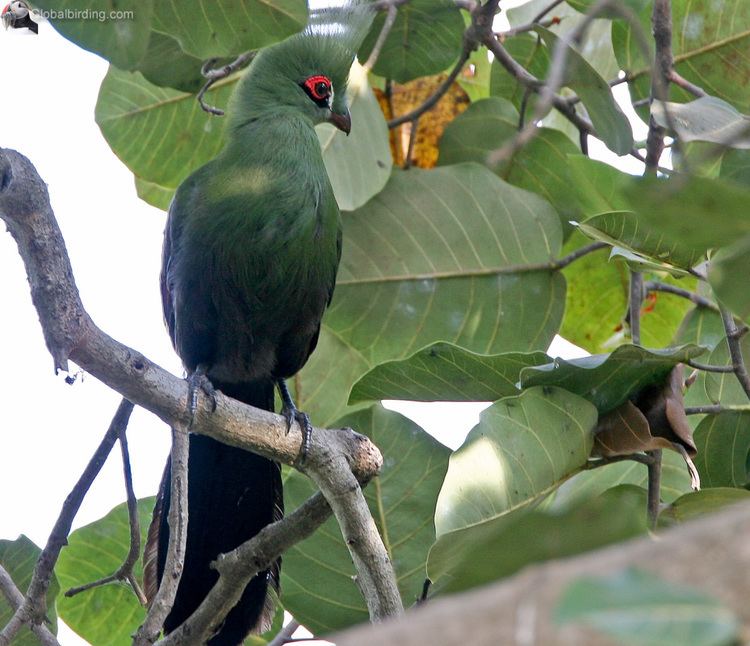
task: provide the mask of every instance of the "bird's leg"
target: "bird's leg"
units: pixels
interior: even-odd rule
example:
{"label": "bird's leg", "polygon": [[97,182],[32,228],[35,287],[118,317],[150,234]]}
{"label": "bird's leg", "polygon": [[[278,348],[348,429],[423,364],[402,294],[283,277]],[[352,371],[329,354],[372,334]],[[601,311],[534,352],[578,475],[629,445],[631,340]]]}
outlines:
{"label": "bird's leg", "polygon": [[303,438],[300,454],[300,462],[304,464],[308,451],[312,434],[312,425],[307,414],[298,410],[294,403],[287,385],[284,379],[278,379],[277,384],[283,404],[281,413],[285,418],[287,422],[287,434],[291,428],[292,420],[296,420],[299,425],[302,432]]}
{"label": "bird's leg", "polygon": [[198,403],[198,391],[202,390],[210,400],[212,412],[216,409],[215,388],[207,376],[208,365],[204,364],[199,364],[194,371],[188,374],[186,380],[188,384],[188,404],[190,416],[190,420],[189,427],[192,427]]}

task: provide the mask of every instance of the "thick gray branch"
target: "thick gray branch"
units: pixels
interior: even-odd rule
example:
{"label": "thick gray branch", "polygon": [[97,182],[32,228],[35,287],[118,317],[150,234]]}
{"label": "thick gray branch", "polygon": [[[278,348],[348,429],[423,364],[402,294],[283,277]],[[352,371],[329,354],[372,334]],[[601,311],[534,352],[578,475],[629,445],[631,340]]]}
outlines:
{"label": "thick gray branch", "polygon": [[[0,590],[7,601],[12,610],[16,610],[23,604],[24,598],[22,594],[13,581],[11,576],[4,567],[0,564]],[[61,646],[53,633],[43,624],[37,625],[33,624],[28,627],[37,637],[43,646]],[[10,623],[3,629],[0,643],[10,644],[17,633],[23,626],[23,622],[19,619]]]}
{"label": "thick gray branch", "polygon": [[[0,149],[0,216],[17,242],[20,254],[25,264],[33,298],[49,349],[55,360],[55,368],[67,370],[69,359],[131,401],[150,411],[171,427],[183,427],[190,422],[187,405],[188,387],[185,381],[171,374],[138,352],[111,338],[95,325],[83,307],[73,277],[64,242],[50,207],[46,187],[29,160],[15,151]],[[225,443],[247,449],[273,460],[292,465],[298,456],[303,434],[296,423],[287,433],[286,421],[282,416],[251,407],[217,393],[215,411],[211,412],[210,402],[201,394],[192,431],[207,435]],[[383,457],[369,439],[350,430],[334,430],[315,428],[310,448],[311,455],[323,447],[344,455],[358,481],[366,482],[379,472]]]}
{"label": "thick gray branch", "polygon": [[[27,271],[33,298],[56,369],[67,369],[69,359],[133,402],[152,412],[173,428],[185,428],[189,423],[192,431],[207,435],[225,443],[252,451],[270,459],[292,465],[296,464],[302,440],[301,428],[296,424],[288,431],[284,417],[248,406],[217,393],[215,411],[201,392],[194,420],[189,420],[188,385],[138,353],[108,336],[94,324],[84,309],[77,290],[63,240],[51,209],[45,185],[28,159],[14,151],[0,149],[0,215],[16,241]],[[373,598],[366,599],[375,620],[401,611],[400,600],[394,599],[395,576],[379,536],[372,533],[374,525],[361,496],[358,483],[367,483],[382,467],[382,455],[369,439],[349,429],[335,430],[315,428],[304,469],[318,484],[325,495],[337,497],[331,501],[345,537],[353,539],[349,546],[356,564],[365,569],[359,573],[367,583],[361,589]],[[352,509],[344,509],[344,498],[352,503]],[[348,497],[342,492],[354,490]]]}

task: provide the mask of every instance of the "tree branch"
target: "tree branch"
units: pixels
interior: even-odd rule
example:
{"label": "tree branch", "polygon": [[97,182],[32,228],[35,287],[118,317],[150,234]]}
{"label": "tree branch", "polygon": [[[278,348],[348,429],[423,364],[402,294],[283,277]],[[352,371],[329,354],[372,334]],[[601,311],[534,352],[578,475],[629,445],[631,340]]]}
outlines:
{"label": "tree branch", "polygon": [[[6,642],[6,631],[10,632],[11,624],[20,626],[25,623],[39,625],[45,620],[46,610],[46,596],[50,583],[53,570],[61,550],[67,543],[73,520],[84,498],[107,458],[122,429],[126,427],[133,407],[129,401],[123,400],[120,404],[106,433],[73,489],[65,500],[60,514],[51,532],[47,543],[37,561],[25,599],[17,608],[9,623],[0,635],[0,646],[11,643],[13,635]],[[0,164],[0,188],[3,184]]]}
{"label": "tree branch", "polygon": [[168,515],[169,539],[164,570],[158,590],[151,604],[145,620],[136,633],[133,644],[137,646],[146,646],[155,642],[167,617],[172,609],[183,570],[187,538],[188,510],[188,466],[189,436],[187,428],[176,428],[172,428],[172,445],[170,457],[170,506]]}
{"label": "tree branch", "polygon": [[[184,381],[170,374],[141,354],[114,340],[96,327],[82,305],[63,240],[49,203],[46,187],[31,163],[18,152],[0,149],[0,214],[18,245],[19,252],[25,264],[33,298],[56,369],[67,369],[69,359],[120,393],[130,401],[152,412],[173,428],[183,428],[189,423],[188,388]],[[288,430],[285,417],[254,408],[217,393],[214,408],[206,396],[200,391],[192,430],[285,464],[296,465],[303,435],[297,423]],[[378,473],[382,464],[382,455],[369,439],[352,431],[316,428],[313,434],[304,468],[329,495],[341,491],[342,483],[365,483]],[[366,533],[370,541],[349,545],[356,563],[368,569],[361,576],[377,585],[384,585],[383,591],[364,587],[374,597],[366,600],[377,618],[400,611],[400,600],[394,599],[395,577],[390,562],[382,557],[384,549],[379,538],[368,534],[373,521],[353,532],[352,523],[363,521],[364,510],[358,505],[349,518],[336,500],[337,518],[344,524],[344,534],[359,537]],[[347,473],[335,474],[330,468],[330,462]],[[375,549],[371,557],[361,554],[365,549]]]}
{"label": "tree branch", "polygon": [[124,581],[128,583],[141,604],[145,606],[147,602],[144,594],[134,574],[133,569],[140,555],[140,525],[138,516],[137,501],[133,488],[132,474],[127,439],[126,428],[122,427],[119,439],[126,490],[130,532],[130,544],[128,553],[123,563],[113,574],[83,585],[71,588],[65,592],[65,597],[72,597],[82,592],[117,581]]}
{"label": "tree branch", "polygon": [[229,553],[221,555],[212,565],[219,572],[219,579],[192,616],[178,628],[158,642],[158,646],[187,646],[203,644],[236,604],[247,584],[253,577],[270,566],[283,551],[309,536],[331,516],[331,507],[320,492],[310,498],[293,512],[280,520],[265,527],[257,535]]}
{"label": "tree branch", "polygon": [[253,59],[257,52],[255,51],[248,51],[240,55],[233,61],[219,68],[210,67],[217,62],[217,58],[210,59],[203,64],[201,68],[201,73],[203,77],[207,79],[206,83],[202,86],[196,97],[200,106],[204,111],[217,116],[223,116],[225,111],[205,103],[204,98],[207,91],[218,81],[226,78],[239,69],[247,64]]}
{"label": "tree branch", "polygon": [[699,306],[719,312],[717,304],[709,299],[697,294],[670,284],[657,281],[647,281],[644,285],[647,294],[656,291],[668,293],[687,299]]}
{"label": "tree branch", "polygon": [[[24,603],[24,597],[13,581],[11,576],[4,567],[0,564],[0,590],[7,601],[12,610],[16,610]],[[43,624],[33,624],[28,627],[39,640],[43,646],[61,646],[53,633]],[[0,634],[0,644],[10,644],[13,639],[19,630],[23,627],[23,623],[19,618],[7,625]]]}
{"label": "tree branch", "polygon": [[720,311],[726,334],[726,338],[729,349],[733,371],[738,381],[748,397],[750,399],[750,378],[744,360],[740,342],[741,332],[737,327],[731,313],[724,307],[720,305]]}
{"label": "tree branch", "polygon": [[[652,15],[652,26],[656,50],[653,68],[650,101],[668,102],[668,89],[671,78],[673,65],[673,59],[671,42],[672,34],[671,0],[655,0]],[[646,174],[656,174],[659,163],[664,147],[664,139],[665,129],[660,127],[652,115],[649,119],[649,127],[646,150]],[[671,117],[667,114],[668,123]]]}

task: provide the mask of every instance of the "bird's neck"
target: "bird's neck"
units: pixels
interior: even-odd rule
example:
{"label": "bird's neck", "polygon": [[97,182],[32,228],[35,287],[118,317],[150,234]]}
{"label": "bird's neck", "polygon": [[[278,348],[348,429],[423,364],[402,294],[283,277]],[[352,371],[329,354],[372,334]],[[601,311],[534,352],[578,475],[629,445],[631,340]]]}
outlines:
{"label": "bird's neck", "polygon": [[250,160],[254,165],[261,158],[271,163],[276,159],[288,159],[295,156],[295,152],[304,149],[319,157],[320,151],[318,139],[311,120],[292,108],[278,108],[280,109],[258,111],[254,113],[245,113],[245,118],[228,123],[229,130],[223,154],[227,158],[239,163],[243,160]]}

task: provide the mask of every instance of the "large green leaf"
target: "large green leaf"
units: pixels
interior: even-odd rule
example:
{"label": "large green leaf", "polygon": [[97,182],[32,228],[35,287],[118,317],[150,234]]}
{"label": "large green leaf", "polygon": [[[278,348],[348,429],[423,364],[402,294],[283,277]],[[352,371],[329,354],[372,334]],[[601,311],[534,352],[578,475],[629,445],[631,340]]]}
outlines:
{"label": "large green leaf", "polygon": [[[648,478],[647,469],[644,465],[634,461],[624,461],[585,471],[577,474],[562,484],[555,493],[549,509],[566,510],[593,499],[609,489],[624,484],[629,484],[644,488],[648,487]],[[663,502],[669,503],[692,490],[690,477],[683,458],[674,451],[663,451],[660,494]]]}
{"label": "large green leaf", "polygon": [[[622,261],[619,255],[610,256],[612,249],[606,248],[578,259],[562,271],[567,279],[566,308],[560,334],[574,344],[594,353],[610,350],[626,341],[628,332],[624,323],[629,295],[629,274],[627,263]],[[670,293],[654,292],[644,303],[641,313],[641,343],[647,347],[660,347],[669,345],[691,306],[689,301]],[[689,277],[677,280],[673,276],[650,272],[643,274],[646,280],[657,280],[690,290],[695,287],[696,279]],[[567,242],[563,250],[563,255],[570,253],[591,242],[576,231]]]}
{"label": "large green leaf", "polygon": [[235,56],[246,51],[260,48],[282,39],[304,28],[307,22],[307,8],[305,0],[199,0],[188,2],[170,2],[158,1],[154,3],[154,29],[176,39],[184,51],[200,59],[227,56]]}
{"label": "large green leaf", "polygon": [[[534,139],[515,154],[512,159],[493,169],[502,178],[510,183],[538,194],[550,202],[557,210],[564,224],[571,220],[581,219],[582,211],[578,207],[575,190],[568,173],[568,155],[577,153],[578,149],[562,132],[548,128],[540,128]],[[471,104],[469,108],[448,124],[441,138],[439,164],[443,165],[469,161],[485,163],[489,153],[501,146],[516,134],[518,127],[518,113],[507,100],[496,97],[491,97]]]}
{"label": "large green leaf", "polygon": [[372,369],[355,384],[350,395],[350,402],[386,399],[400,399],[418,401],[491,401],[518,393],[517,382],[521,369],[527,366],[547,363],[550,359],[544,352],[485,355],[471,352],[452,344],[439,342],[423,349],[403,360],[383,363]]}
{"label": "large green leaf", "polygon": [[[30,584],[36,563],[41,553],[41,549],[24,535],[20,535],[16,540],[0,540],[0,564],[6,570],[21,593],[25,594]],[[57,614],[55,606],[55,599],[59,592],[59,586],[57,578],[53,575],[46,597],[46,617],[50,620],[47,626],[54,634],[57,630]],[[25,626],[17,635],[12,642],[14,646],[37,646],[42,642]],[[0,626],[4,627],[14,613],[4,596],[0,594]]]}
{"label": "large green leaf", "polygon": [[[659,251],[683,267],[692,254],[684,254],[679,250],[692,251],[697,256],[708,249],[733,243],[742,235],[750,234],[750,216],[747,211],[747,205],[750,201],[750,189],[721,179],[682,175],[668,180],[649,177],[631,179],[624,187],[624,193],[630,204],[630,208],[637,213],[637,223],[643,231],[642,235],[649,237],[654,248],[651,255],[660,256]],[[674,251],[669,251],[670,243],[674,245]],[[643,251],[648,254],[649,245]]]}
{"label": "large green leaf", "polygon": [[[450,451],[405,417],[376,405],[340,420],[337,424],[352,427],[369,436],[382,451],[384,464],[381,474],[368,485],[364,493],[394,566],[400,591],[405,605],[411,605],[419,595],[426,575],[427,552],[435,537],[433,519],[437,495],[444,476]],[[354,580],[356,572],[336,521],[332,518],[309,538],[285,552],[282,573],[282,599],[285,607],[298,620],[316,634],[327,633],[368,619],[367,608]],[[286,509],[293,509],[314,493],[315,489],[308,478],[294,472],[285,482]]]}
{"label": "large green leaf", "polygon": [[[744,0],[721,0],[717,2],[697,2],[693,0],[672,0],[671,5],[673,21],[672,42],[676,70],[681,76],[703,88],[708,94],[729,102],[745,113],[750,112],[750,86],[747,82],[750,64],[746,56],[750,42],[750,5]],[[622,69],[637,76],[631,87],[631,96],[634,101],[649,97],[650,88],[649,69],[654,54],[650,52],[647,63],[634,35],[634,27],[623,21],[613,23],[612,36],[615,53]],[[653,50],[650,19],[652,2],[639,13],[642,29]],[[675,84],[670,84],[670,98],[675,101],[686,103],[695,97]]]}
{"label": "large green leaf", "polygon": [[645,387],[663,380],[676,365],[703,354],[706,348],[691,345],[667,349],[648,349],[632,345],[622,345],[609,354],[596,355],[570,360],[559,358],[552,363],[541,366],[524,368],[521,372],[521,385],[525,388],[535,386],[557,386],[579,395],[594,403],[601,414],[616,408]]}
{"label": "large green leaf", "polygon": [[612,489],[595,499],[561,513],[523,510],[514,514],[446,534],[440,537],[430,551],[427,570],[432,581],[439,581],[448,575],[447,590],[452,592],[482,585],[513,574],[525,566],[537,562],[567,557],[636,536],[646,531],[645,490],[637,487],[626,486]]}
{"label": "large green leaf", "polygon": [[630,211],[614,211],[595,216],[578,225],[580,230],[593,239],[603,241],[614,246],[618,246],[662,262],[666,262],[681,268],[690,268],[704,259],[706,246],[702,245],[694,246],[686,244],[684,240],[659,233],[643,222],[643,218]]}
{"label": "large green leaf", "polygon": [[[458,58],[461,48],[464,21],[458,8],[452,0],[412,0],[399,6],[396,20],[383,46],[373,70],[375,74],[392,79],[399,83],[405,83],[415,78],[441,72]],[[359,52],[359,59],[366,62],[384,25],[386,11],[376,16],[372,27]]]}
{"label": "large green leaf", "polygon": [[[122,583],[112,583],[69,597],[60,596],[57,601],[58,613],[65,623],[84,639],[98,646],[125,646],[131,643],[133,634],[145,617],[145,611],[130,588]],[[130,534],[127,507],[124,503],[117,506],[101,519],[76,530],[69,536],[68,544],[61,552],[55,571],[63,591],[97,580],[115,572],[128,554]],[[138,501],[138,512],[143,545],[150,521],[155,498],[147,498]],[[135,566],[135,575],[139,580],[142,575],[140,561]]]}
{"label": "large green leaf", "polygon": [[[705,375],[705,388],[707,396],[712,403],[727,405],[743,405],[748,403],[748,397],[734,373],[716,373],[712,372]],[[726,337],[718,343],[709,356],[707,362],[712,365],[727,366],[732,364]],[[746,367],[750,358],[750,337],[746,335],[740,340],[740,345]]]}
{"label": "large green leaf", "polygon": [[669,524],[687,521],[706,514],[714,513],[724,507],[741,502],[750,501],[750,490],[724,487],[715,487],[687,493],[676,500],[660,512],[659,519],[660,523]]}
{"label": "large green leaf", "polygon": [[674,126],[676,135],[682,142],[701,141],[729,145],[734,148],[750,149],[750,140],[747,136],[750,119],[723,100],[710,96],[704,96],[688,103],[656,102],[651,106],[651,112],[659,126],[667,129]]}
{"label": "large green leaf", "polygon": [[708,416],[702,420],[695,432],[694,439],[699,452],[694,461],[700,473],[702,486],[707,487],[746,487],[750,482],[750,474],[748,470],[748,459],[750,455],[750,412],[729,412]]}
{"label": "large green leaf", "polygon": [[559,253],[561,236],[559,220],[551,207],[538,197],[507,184],[480,165],[464,164],[430,170],[394,171],[385,189],[361,208],[344,216],[344,247],[336,293],[324,319],[320,343],[329,350],[315,353],[298,381],[301,405],[320,424],[328,424],[343,412],[352,383],[377,363],[405,358],[435,341],[447,341],[483,355],[546,349],[558,328],[564,299],[564,281],[559,274],[539,268]]}
{"label": "large green leaf", "polygon": [[[503,45],[510,55],[531,74],[537,78],[542,79],[546,78],[550,59],[549,52],[544,42],[535,35],[524,33],[506,40]],[[528,94],[527,87],[519,81],[498,62],[494,61],[492,65],[490,87],[491,95],[509,100],[516,108],[521,109],[524,98]],[[533,103],[527,106],[527,110],[533,110]]]}
{"label": "large green leaf", "polygon": [[85,49],[100,55],[121,69],[135,69],[146,54],[149,42],[154,5],[160,4],[151,0],[120,0],[116,2],[109,0],[35,0],[34,7],[48,11],[59,12],[60,18],[56,18],[53,13],[50,20],[55,29],[68,39]]}
{"label": "large green leaf", "polygon": [[746,320],[750,319],[750,294],[742,277],[750,276],[750,233],[731,246],[721,250],[712,257],[709,270],[709,280],[718,299],[740,317]]}
{"label": "large green leaf", "polygon": [[148,182],[136,176],[134,177],[137,196],[147,203],[157,208],[167,211],[171,202],[173,196],[176,189],[164,187],[153,183]]}
{"label": "large green leaf", "polygon": [[548,29],[537,27],[535,29],[545,40],[552,51],[560,46],[565,47],[567,52],[566,69],[563,84],[575,91],[585,106],[598,136],[611,150],[619,155],[627,154],[633,146],[633,136],[629,121],[616,102],[609,84],[591,65],[587,60],[572,47],[562,44],[558,36]]}
{"label": "large green leaf", "polygon": [[713,349],[725,336],[725,331],[719,313],[714,310],[704,307],[694,307],[688,311],[677,332],[674,341],[674,345],[689,344],[701,345]]}
{"label": "large green leaf", "polygon": [[378,102],[369,86],[364,68],[355,65],[350,75],[348,91],[352,121],[351,134],[347,136],[330,124],[321,124],[315,128],[321,143],[324,161],[339,207],[343,210],[353,210],[362,206],[383,188],[390,176],[392,161],[388,140],[388,128]]}
{"label": "large green leaf", "polygon": [[449,468],[438,501],[435,520],[438,536],[501,517],[514,510],[525,507],[539,500],[576,472],[586,463],[592,447],[597,414],[595,407],[581,397],[555,387],[530,388],[517,396],[502,399],[483,411],[479,423],[468,435],[462,446],[451,456]]}
{"label": "large green leaf", "polygon": [[618,574],[599,578],[582,578],[575,581],[563,592],[555,612],[555,618],[559,623],[582,622],[616,639],[621,643],[637,646],[726,646],[737,642],[739,623],[731,611],[719,602],[699,591],[665,582],[651,575],[634,570],[626,570]]}
{"label": "large green leaf", "polygon": [[[149,82],[159,86],[170,87],[181,91],[194,93],[198,91],[206,81],[201,72],[202,60],[184,52],[176,39],[170,36],[154,31],[150,37],[146,54],[136,68]],[[215,63],[217,67],[229,59],[221,59]]]}
{"label": "large green leaf", "polygon": [[569,154],[567,161],[573,188],[585,220],[595,215],[610,211],[627,210],[628,203],[622,193],[622,184],[628,180],[628,175],[610,165],[581,154]]}
{"label": "large green leaf", "polygon": [[[138,72],[130,73],[111,67],[101,85],[95,113],[96,121],[112,150],[136,176],[151,183],[173,189],[194,170],[217,155],[223,144],[223,129],[226,119],[213,116],[203,111],[193,95],[168,88],[159,87],[150,83]],[[235,80],[228,78],[228,82],[217,82],[206,95],[206,102],[221,108],[225,108]]]}

